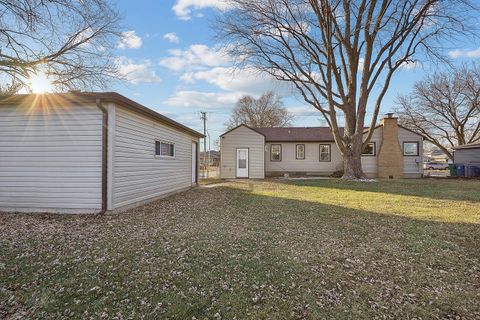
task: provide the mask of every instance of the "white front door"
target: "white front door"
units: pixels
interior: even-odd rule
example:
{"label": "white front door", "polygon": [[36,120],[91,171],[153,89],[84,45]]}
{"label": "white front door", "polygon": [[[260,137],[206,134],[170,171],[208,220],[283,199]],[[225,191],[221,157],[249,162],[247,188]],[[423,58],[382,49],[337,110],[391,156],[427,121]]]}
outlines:
{"label": "white front door", "polygon": [[197,144],[198,143],[194,142],[192,144],[192,170],[191,168],[192,174],[192,183],[196,183],[197,181]]}
{"label": "white front door", "polygon": [[241,149],[237,149],[236,162],[236,177],[241,178],[248,178],[249,176],[249,169],[248,167],[249,163],[248,159],[249,155],[249,151],[246,147]]}

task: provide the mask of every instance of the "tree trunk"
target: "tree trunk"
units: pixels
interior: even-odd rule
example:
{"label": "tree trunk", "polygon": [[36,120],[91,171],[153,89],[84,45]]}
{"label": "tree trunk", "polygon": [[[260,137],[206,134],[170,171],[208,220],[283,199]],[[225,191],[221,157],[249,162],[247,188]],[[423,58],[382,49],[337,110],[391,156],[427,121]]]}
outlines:
{"label": "tree trunk", "polygon": [[341,179],[348,180],[354,180],[363,179],[367,178],[362,169],[361,162],[361,151],[353,152],[355,151],[349,151],[343,155],[344,167],[344,173]]}

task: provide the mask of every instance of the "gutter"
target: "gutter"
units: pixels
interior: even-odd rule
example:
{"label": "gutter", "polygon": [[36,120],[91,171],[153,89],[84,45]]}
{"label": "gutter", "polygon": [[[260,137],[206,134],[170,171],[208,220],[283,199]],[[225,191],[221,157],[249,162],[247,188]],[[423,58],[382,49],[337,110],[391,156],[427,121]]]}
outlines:
{"label": "gutter", "polygon": [[107,177],[108,171],[107,173],[108,161],[107,153],[108,147],[108,112],[106,108],[102,104],[101,99],[97,97],[96,100],[96,105],[101,111],[103,116],[102,117],[102,171],[101,169],[102,175],[101,185],[102,193],[102,205],[101,210],[98,214],[104,214],[107,209]]}

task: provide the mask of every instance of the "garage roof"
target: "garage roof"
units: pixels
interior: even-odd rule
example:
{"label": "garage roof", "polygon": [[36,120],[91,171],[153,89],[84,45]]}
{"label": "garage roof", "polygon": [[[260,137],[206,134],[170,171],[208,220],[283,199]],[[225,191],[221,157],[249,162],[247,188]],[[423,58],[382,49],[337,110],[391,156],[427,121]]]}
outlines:
{"label": "garage roof", "polygon": [[478,143],[472,143],[458,146],[454,147],[455,150],[460,149],[467,149],[476,148],[480,148],[480,142],[476,142]]}
{"label": "garage roof", "polygon": [[112,102],[123,106],[134,111],[145,115],[196,137],[203,137],[202,134],[161,114],[126,97],[115,92],[70,92],[68,93],[27,94],[23,94],[3,96],[0,97],[0,105],[25,104],[30,105],[34,104],[45,105],[54,101],[57,103],[61,102],[63,104],[67,103],[74,104],[89,104],[96,103],[97,98],[102,102]]}

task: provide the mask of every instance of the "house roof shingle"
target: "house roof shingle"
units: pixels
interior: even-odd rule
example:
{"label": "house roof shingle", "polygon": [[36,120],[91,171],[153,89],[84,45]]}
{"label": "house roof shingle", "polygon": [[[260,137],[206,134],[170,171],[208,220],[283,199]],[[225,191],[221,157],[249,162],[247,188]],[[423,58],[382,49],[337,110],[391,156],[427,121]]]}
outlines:
{"label": "house roof shingle", "polygon": [[[222,134],[221,137],[226,135],[236,129],[243,126],[260,134],[265,137],[265,142],[335,142],[334,137],[329,127],[250,127],[244,124],[242,124],[229,130]],[[343,136],[344,132],[344,128],[340,126],[339,131],[340,136]],[[398,124],[399,127],[418,135],[418,134]],[[380,124],[374,127],[374,130],[383,126]],[[364,133],[367,133],[369,127],[364,127]]]}
{"label": "house roof shingle", "polygon": [[[275,127],[271,128],[250,128],[264,135],[266,142],[311,142],[334,141],[333,135],[329,127]],[[340,135],[343,135],[343,128],[339,128]]]}

